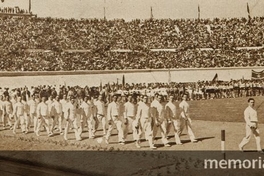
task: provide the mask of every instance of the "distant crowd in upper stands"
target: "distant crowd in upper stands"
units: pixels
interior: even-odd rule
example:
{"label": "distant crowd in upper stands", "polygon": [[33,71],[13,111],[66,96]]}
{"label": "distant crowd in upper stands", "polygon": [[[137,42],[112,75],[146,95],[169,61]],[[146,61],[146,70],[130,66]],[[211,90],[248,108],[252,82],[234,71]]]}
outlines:
{"label": "distant crowd in upper stands", "polygon": [[186,68],[230,67],[264,66],[263,40],[264,36],[264,17],[256,17],[249,19],[244,18],[218,19],[156,19],[125,21],[121,19],[112,20],[98,19],[70,19],[9,17],[5,16],[0,18],[0,40],[2,41],[0,45],[0,71],[49,71],[72,70],[112,70],[135,69]]}

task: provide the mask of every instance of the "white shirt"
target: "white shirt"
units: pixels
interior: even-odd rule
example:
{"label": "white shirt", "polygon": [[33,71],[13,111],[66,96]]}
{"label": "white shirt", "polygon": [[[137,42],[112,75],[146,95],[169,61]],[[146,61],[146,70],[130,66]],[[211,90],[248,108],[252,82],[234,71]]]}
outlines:
{"label": "white shirt", "polygon": [[179,105],[180,108],[183,109],[184,112],[181,112],[181,116],[184,118],[188,118],[184,115],[186,114],[187,116],[189,112],[189,105],[184,99]]}
{"label": "white shirt", "polygon": [[165,107],[168,117],[176,119],[177,117],[177,112],[176,105],[173,103],[169,101],[165,106]]}
{"label": "white shirt", "polygon": [[118,118],[119,114],[119,106],[116,102],[112,101],[114,102],[109,103],[107,110],[107,112],[108,120],[112,120],[111,119],[115,120],[117,115]]}
{"label": "white shirt", "polygon": [[60,101],[61,105],[62,103],[62,112],[66,112],[66,107],[68,102],[66,101],[68,100],[63,99],[61,100]]}
{"label": "white shirt", "polygon": [[70,102],[68,104],[67,102],[66,109],[67,116],[65,116],[72,120],[74,120],[76,116],[77,110],[76,106],[74,105]]}
{"label": "white shirt", "polygon": [[24,112],[25,114],[29,114],[30,110],[30,108],[26,101],[21,100],[23,101],[22,102],[24,106]]}
{"label": "white shirt", "polygon": [[51,111],[52,111],[52,105],[53,101],[49,99],[49,100],[46,101],[47,106],[48,104],[48,109],[50,114],[53,115]]}
{"label": "white shirt", "polygon": [[48,106],[46,103],[42,102],[38,104],[37,109],[37,115],[38,117],[43,116],[48,116],[49,115]]}
{"label": "white shirt", "polygon": [[32,99],[28,101],[28,103],[30,111],[31,114],[36,113],[37,106],[37,102],[34,100]]}
{"label": "white shirt", "polygon": [[53,115],[61,115],[62,113],[62,104],[56,100],[52,103],[51,107],[52,105],[52,109]]}
{"label": "white shirt", "polygon": [[155,99],[151,102],[151,107],[153,107],[157,108],[157,107],[160,103]]}
{"label": "white shirt", "polygon": [[151,111],[150,113],[151,109],[150,106],[147,104],[142,102],[142,103],[139,104],[137,114],[137,119],[143,118],[141,119],[146,119],[151,117]]}
{"label": "white shirt", "polygon": [[97,102],[96,100],[94,104],[97,110],[97,114],[99,114],[105,116],[106,111],[105,108],[105,103],[103,101],[97,100]]}
{"label": "white shirt", "polygon": [[244,118],[247,124],[250,124],[252,122],[258,122],[257,111],[251,107],[249,106],[245,109],[244,114]]}
{"label": "white shirt", "polygon": [[14,112],[13,112],[17,117],[25,115],[24,114],[24,104],[21,102],[17,102],[16,104],[15,102],[14,108]]}
{"label": "white shirt", "polygon": [[4,101],[3,104],[3,109],[4,113],[11,114],[13,113],[13,106],[11,102],[9,101]]}
{"label": "white shirt", "polygon": [[156,118],[163,119],[165,118],[165,108],[163,104],[159,102],[154,100],[151,104],[151,107],[153,107],[157,109],[158,115],[157,113],[158,117]]}
{"label": "white shirt", "polygon": [[130,102],[126,102],[124,105],[125,109],[124,116],[126,118],[130,117],[134,117],[135,115],[135,105],[134,104]]}
{"label": "white shirt", "polygon": [[80,107],[82,110],[83,115],[89,118],[92,116],[92,108],[91,107],[87,102],[83,101]]}

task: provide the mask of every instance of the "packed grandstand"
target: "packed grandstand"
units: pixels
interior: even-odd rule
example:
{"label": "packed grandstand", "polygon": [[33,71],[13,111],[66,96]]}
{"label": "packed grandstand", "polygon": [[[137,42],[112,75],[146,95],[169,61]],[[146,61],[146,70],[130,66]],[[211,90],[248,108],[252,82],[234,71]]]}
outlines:
{"label": "packed grandstand", "polygon": [[1,39],[0,54],[1,71],[48,71],[91,70],[124,70],[129,69],[192,68],[236,67],[259,66],[264,66],[263,37],[264,17],[219,19],[150,19],[126,21],[122,19],[109,20],[103,19],[71,19],[7,16],[1,16],[0,21],[1,28],[0,35]]}

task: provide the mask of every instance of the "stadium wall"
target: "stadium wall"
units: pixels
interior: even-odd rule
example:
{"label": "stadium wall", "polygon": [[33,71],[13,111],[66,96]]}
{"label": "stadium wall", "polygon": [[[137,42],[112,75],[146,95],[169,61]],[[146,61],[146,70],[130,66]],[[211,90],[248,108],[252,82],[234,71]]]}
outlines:
{"label": "stadium wall", "polygon": [[125,75],[125,83],[134,83],[165,82],[169,82],[169,74],[172,82],[195,82],[199,80],[201,81],[212,80],[217,73],[218,75],[218,79],[221,80],[228,81],[232,79],[236,80],[244,78],[245,79],[251,79],[251,70],[259,71],[263,71],[264,67],[252,67],[238,68],[233,67],[231,68],[197,68],[167,69],[162,69],[130,70],[106,70],[102,71],[97,70],[89,71],[58,71],[36,72],[0,72],[1,78],[0,87],[10,87],[10,88],[27,86],[46,85],[60,85],[64,84],[72,86],[73,85],[78,85],[82,86],[86,85],[91,86],[99,86],[100,82],[104,84],[115,82],[121,83],[123,75]]}

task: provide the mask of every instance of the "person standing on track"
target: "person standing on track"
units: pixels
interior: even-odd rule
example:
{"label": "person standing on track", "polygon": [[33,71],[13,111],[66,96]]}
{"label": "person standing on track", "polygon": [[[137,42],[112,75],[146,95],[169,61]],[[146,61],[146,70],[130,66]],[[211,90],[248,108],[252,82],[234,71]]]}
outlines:
{"label": "person standing on track", "polygon": [[249,98],[248,101],[248,106],[245,110],[244,113],[244,117],[246,124],[246,136],[244,137],[239,145],[239,149],[242,151],[243,151],[243,147],[249,142],[252,135],[253,133],[255,138],[257,147],[257,151],[262,152],[262,150],[260,142],[261,142],[258,125],[258,118],[256,109],[254,108],[255,102],[256,101],[252,98]]}
{"label": "person standing on track", "polygon": [[48,112],[50,119],[50,131],[53,135],[53,129],[54,131],[53,127],[54,129],[53,123],[54,125],[54,113],[52,103],[53,105],[53,99],[52,95],[49,95],[48,100],[45,102],[48,106]]}
{"label": "person standing on track", "polygon": [[50,118],[49,114],[48,105],[44,102],[46,102],[46,97],[42,97],[41,100],[42,101],[38,104],[37,109],[38,124],[37,128],[36,133],[37,136],[41,136],[39,134],[40,128],[41,128],[43,124],[45,128],[49,137],[53,135],[52,134],[50,130]]}
{"label": "person standing on track", "polygon": [[24,113],[25,115],[24,116],[25,120],[24,118],[26,128],[25,133],[27,134],[30,128],[30,122],[31,124],[30,120],[30,116],[28,115],[30,115],[30,111],[29,106],[27,103],[26,97],[24,96],[22,96],[22,102],[24,106]]}
{"label": "person standing on track", "polygon": [[54,116],[54,118],[52,128],[55,128],[57,124],[57,128],[59,131],[60,135],[62,135],[63,134],[62,129],[62,124],[63,120],[62,113],[62,105],[59,100],[59,95],[57,95],[54,100],[51,106],[52,106],[52,112]]}
{"label": "person standing on track", "polygon": [[33,123],[34,133],[36,133],[37,129],[37,116],[36,111],[38,103],[37,102],[35,98],[35,95],[32,95],[31,99],[27,102],[29,106],[30,118],[31,123]]}
{"label": "person standing on track", "polygon": [[176,145],[182,145],[179,135],[180,127],[183,122],[182,123],[183,118],[179,118],[177,114],[177,107],[174,102],[174,98],[171,94],[171,96],[169,96],[169,102],[165,105],[166,113],[167,116],[169,120],[170,119],[172,123],[169,123],[167,129],[167,134],[169,133],[171,125],[173,126],[173,129],[175,137]]}
{"label": "person standing on track", "polygon": [[3,107],[2,105],[3,111],[3,115],[4,117],[3,126],[5,130],[5,122],[6,120],[8,124],[10,129],[14,128],[12,126],[12,122],[13,108],[12,103],[10,101],[10,97],[8,96],[7,95],[4,102],[3,103]]}
{"label": "person standing on track", "polygon": [[63,97],[60,101],[60,102],[62,106],[62,117],[65,118],[67,117],[65,116],[66,114],[65,115],[66,110],[66,106],[68,102],[68,100],[66,94],[65,94],[61,97]]}
{"label": "person standing on track", "polygon": [[188,134],[190,138],[191,142],[195,143],[198,142],[196,139],[192,129],[191,120],[189,115],[189,111],[190,107],[186,100],[187,100],[187,96],[185,93],[182,97],[182,100],[180,104],[179,103],[180,113],[180,118],[182,118],[181,121],[182,121],[178,135],[179,133],[179,137],[180,135],[184,129],[186,127]]}
{"label": "person standing on track", "polygon": [[169,143],[168,139],[167,141],[167,127],[168,121],[166,116],[165,107],[163,101],[163,96],[161,95],[156,96],[157,100],[155,100],[151,103],[151,107],[156,109],[155,125],[153,131],[153,139],[155,138],[157,133],[158,129],[160,129],[162,139],[161,139],[164,146],[168,147],[172,146]]}
{"label": "person standing on track", "polygon": [[147,104],[148,98],[146,95],[142,97],[142,101],[144,102],[139,103],[137,110],[136,121],[137,123],[135,128],[140,128],[145,135],[146,140],[149,142],[149,145],[151,149],[155,149],[158,148],[154,146],[153,139],[153,122],[154,122],[152,110],[153,108],[152,109],[148,103]]}
{"label": "person standing on track", "polygon": [[19,96],[17,97],[17,101],[14,105],[14,107],[13,116],[15,117],[15,121],[13,129],[13,133],[16,134],[16,129],[18,126],[20,122],[21,125],[22,134],[23,132],[25,135],[26,129],[25,120],[25,116],[24,103],[23,105],[21,96]]}
{"label": "person standing on track", "polygon": [[94,102],[94,104],[96,108],[96,117],[97,119],[96,123],[97,121],[95,128],[96,131],[99,125],[99,121],[100,122],[102,123],[103,135],[106,135],[106,106],[103,100],[103,96],[101,95],[99,95],[98,100]]}
{"label": "person standing on track", "polygon": [[135,118],[136,113],[136,109],[135,104],[131,101],[133,100],[131,95],[129,95],[127,99],[129,100],[124,104],[125,109],[124,112],[124,138],[126,139],[127,136],[129,131],[131,130],[133,135],[133,139],[134,139],[136,143],[136,147],[139,148],[140,148],[139,142],[140,132],[139,134],[139,129],[137,125],[136,116]]}
{"label": "person standing on track", "polygon": [[81,128],[79,129],[77,125],[77,117],[76,119],[77,111],[77,103],[74,101],[76,101],[72,96],[70,99],[70,102],[67,103],[65,111],[65,117],[66,121],[64,137],[65,140],[69,140],[68,139],[67,137],[69,128],[72,124],[75,135],[76,140],[80,141],[81,139],[79,130],[81,130]]}
{"label": "person standing on track", "polygon": [[80,106],[81,110],[81,133],[80,131],[81,135],[84,130],[85,125],[87,124],[88,128],[88,134],[90,139],[94,139],[95,137],[95,119],[94,121],[95,115],[95,111],[94,113],[95,108],[93,104],[94,103],[91,103],[90,97],[86,96],[85,96],[83,101],[82,102]]}
{"label": "person standing on track", "polygon": [[108,126],[109,125],[107,133],[105,137],[105,141],[108,145],[109,142],[108,142],[111,135],[113,128],[114,130],[114,125],[116,126],[118,133],[118,140],[119,144],[123,145],[125,144],[124,137],[124,133],[122,127],[122,121],[120,111],[120,105],[117,101],[117,95],[113,95],[111,104],[110,102],[107,109]]}

